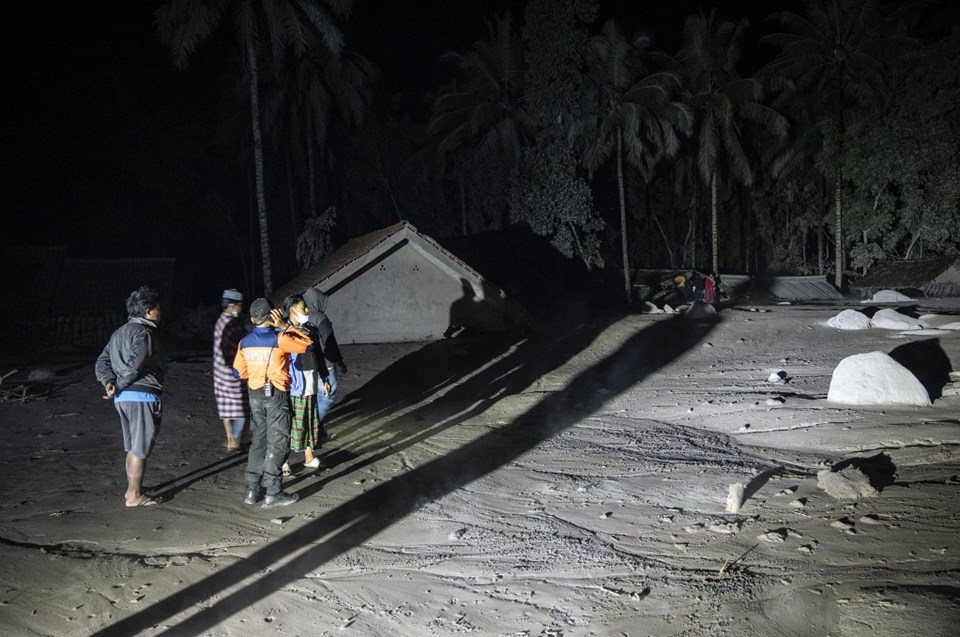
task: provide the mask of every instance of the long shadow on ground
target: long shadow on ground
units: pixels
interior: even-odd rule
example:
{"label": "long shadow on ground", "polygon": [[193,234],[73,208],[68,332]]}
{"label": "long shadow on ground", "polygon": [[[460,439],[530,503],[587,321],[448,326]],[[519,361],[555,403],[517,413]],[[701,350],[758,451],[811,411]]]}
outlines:
{"label": "long shadow on ground", "polygon": [[341,422],[348,426],[344,429],[338,429],[338,437],[343,436],[410,406],[418,404],[460,382],[487,362],[497,358],[524,341],[516,333],[477,338],[447,339],[429,343],[409,354],[378,374],[363,386],[345,396],[326,421],[327,428],[337,428]]}
{"label": "long shadow on ground", "polygon": [[[564,390],[551,393],[517,419],[455,450],[357,496],[240,561],[94,634],[101,637],[133,634],[170,621],[176,614],[201,606],[248,578],[256,579],[164,631],[162,635],[199,634],[341,554],[360,545],[430,501],[435,500],[503,466],[597,411],[603,404],[691,349],[713,329],[717,320],[692,321],[679,316],[653,323],[631,337],[614,353],[577,375]],[[567,342],[558,344],[555,339],[537,339],[525,343],[493,365],[473,375],[457,392],[475,392],[484,386],[487,400],[494,400],[532,384],[540,375],[557,368],[585,348],[610,322],[574,330]],[[483,410],[482,401],[468,403],[471,414]],[[451,400],[450,413],[464,406],[463,402]],[[277,564],[296,555],[295,559],[277,569]],[[461,414],[446,426],[470,416]]]}
{"label": "long shadow on ground", "polygon": [[[345,464],[338,472],[326,472],[323,478],[299,491],[301,498],[312,495],[326,484],[346,474],[375,463],[474,417],[505,397],[519,394],[550,372],[584,351],[600,332],[611,324],[609,320],[601,323],[580,325],[549,331],[557,337],[551,342],[504,336],[495,339],[444,341],[433,343],[402,359],[345,399],[344,403],[350,410],[348,424],[337,430],[338,439],[343,440],[351,436],[349,443],[323,458],[324,465],[331,470]],[[365,430],[363,426],[373,421],[380,423],[375,429]],[[342,417],[339,412],[331,427],[336,428]],[[419,387],[420,391],[410,391],[407,387]]]}

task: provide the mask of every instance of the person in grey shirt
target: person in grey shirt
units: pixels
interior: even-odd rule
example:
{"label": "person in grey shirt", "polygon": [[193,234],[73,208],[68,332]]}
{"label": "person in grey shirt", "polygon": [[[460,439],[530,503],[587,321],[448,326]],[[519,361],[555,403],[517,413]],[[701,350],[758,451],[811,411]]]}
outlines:
{"label": "person in grey shirt", "polygon": [[147,459],[151,452],[161,425],[162,413],[161,397],[166,364],[158,333],[158,325],[161,318],[160,296],[153,288],[143,286],[131,293],[125,302],[129,320],[114,332],[96,362],[96,377],[104,388],[104,399],[112,399],[119,415],[126,457],[125,466],[128,483],[125,498],[126,507],[139,507],[157,505],[159,500],[143,493],[143,480]]}

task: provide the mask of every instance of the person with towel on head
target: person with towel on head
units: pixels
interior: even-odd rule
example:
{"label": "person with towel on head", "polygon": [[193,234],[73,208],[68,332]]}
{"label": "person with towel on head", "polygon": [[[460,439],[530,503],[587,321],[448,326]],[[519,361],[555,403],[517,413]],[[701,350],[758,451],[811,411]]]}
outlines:
{"label": "person with towel on head", "polygon": [[222,421],[226,436],[226,449],[231,450],[239,450],[241,446],[241,438],[249,411],[246,383],[234,376],[233,363],[240,341],[246,334],[241,317],[243,306],[243,294],[235,289],[225,289],[221,296],[221,312],[214,326],[213,341],[213,385],[218,414]]}
{"label": "person with towel on head", "polygon": [[[291,451],[304,453],[304,468],[318,469],[320,464],[319,458],[315,455],[322,445],[322,416],[319,411],[319,401],[328,397],[332,390],[317,327],[308,322],[308,314],[303,297],[296,294],[287,297],[283,303],[291,324],[303,330],[310,336],[314,346],[312,351],[302,354],[291,354],[290,361],[291,388],[290,392],[293,415],[291,430]],[[284,476],[292,474],[289,463],[285,462],[282,468]]]}

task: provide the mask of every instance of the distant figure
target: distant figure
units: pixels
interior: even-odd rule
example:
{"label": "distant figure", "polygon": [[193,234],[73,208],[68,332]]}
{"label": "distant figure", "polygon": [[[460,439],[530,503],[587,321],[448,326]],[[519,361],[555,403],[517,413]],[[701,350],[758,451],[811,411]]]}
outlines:
{"label": "distant figure", "polygon": [[690,276],[687,282],[687,285],[689,289],[690,298],[694,301],[704,301],[704,287],[703,278],[698,271],[693,271]]}
{"label": "distant figure", "polygon": [[234,289],[226,289],[221,296],[221,305],[222,311],[215,324],[213,336],[213,381],[214,393],[219,416],[222,420],[226,436],[226,448],[231,451],[240,449],[242,435],[246,419],[249,415],[248,398],[245,383],[233,375],[233,363],[240,341],[246,334],[240,315],[243,309],[243,294]]}
{"label": "distant figure", "polygon": [[308,316],[307,322],[316,327],[323,354],[317,359],[327,367],[330,391],[327,395],[317,394],[318,417],[321,423],[320,434],[320,442],[324,442],[330,438],[324,424],[325,418],[334,404],[338,385],[338,378],[347,374],[348,370],[334,332],[334,328],[332,323],[325,313],[328,295],[315,286],[303,292],[303,297]]}
{"label": "distant figure", "polygon": [[124,444],[127,485],[125,503],[127,507],[155,506],[160,501],[143,493],[143,481],[147,460],[152,450],[161,425],[162,411],[161,397],[166,364],[158,332],[161,313],[159,293],[144,285],[130,294],[126,301],[128,321],[114,332],[96,362],[95,369],[97,379],[104,387],[106,399],[112,399],[119,415]]}
{"label": "distant figure", "polygon": [[717,278],[710,276],[704,278],[703,292],[704,290],[704,300],[708,303],[714,303],[716,298],[715,293],[715,286]]}
{"label": "distant figure", "polygon": [[313,347],[310,338],[296,328],[288,327],[279,309],[274,309],[266,298],[258,298],[251,304],[250,315],[255,328],[241,340],[234,364],[236,376],[248,382],[251,423],[251,442],[246,470],[248,488],[244,503],[253,504],[263,499],[263,508],[290,505],[298,500],[298,495],[283,492],[281,467],[289,450],[291,424],[289,354],[307,352]]}
{"label": "distant figure", "polygon": [[[319,401],[327,398],[332,390],[329,379],[330,373],[326,365],[317,327],[309,322],[308,311],[302,295],[291,295],[285,299],[283,305],[288,314],[291,324],[305,331],[310,337],[313,343],[313,349],[303,354],[290,354],[290,361],[292,420],[290,444],[291,451],[304,453],[304,467],[315,469],[319,467],[319,459],[314,454],[322,446],[322,417],[319,412]],[[290,475],[289,463],[284,463],[283,475]]]}
{"label": "distant figure", "polygon": [[674,288],[666,295],[665,302],[675,308],[688,304],[693,300],[690,290],[687,286],[687,279],[683,274],[678,274],[673,279]]}

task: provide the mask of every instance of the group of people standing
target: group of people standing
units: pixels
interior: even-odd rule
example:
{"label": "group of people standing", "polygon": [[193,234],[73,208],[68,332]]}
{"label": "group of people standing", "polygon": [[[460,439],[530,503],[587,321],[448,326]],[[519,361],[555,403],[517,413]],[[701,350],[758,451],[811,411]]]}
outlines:
{"label": "group of people standing", "polygon": [[[291,451],[304,453],[304,467],[317,469],[321,463],[315,454],[327,438],[323,422],[335,399],[338,373],[346,373],[346,367],[330,321],[324,312],[327,296],[317,288],[310,288],[301,295],[292,295],[286,298],[281,308],[274,308],[267,299],[259,298],[250,305],[250,318],[254,328],[238,341],[230,368],[232,376],[216,369],[218,365],[227,366],[228,357],[218,359],[217,350],[223,351],[222,338],[214,345],[215,391],[227,394],[238,392],[247,394],[251,424],[251,440],[246,473],[248,486],[245,502],[251,505],[262,500],[264,508],[295,503],[297,496],[282,491],[282,476],[291,474],[287,458]],[[227,405],[220,415],[228,432],[227,445],[239,445],[240,432],[233,428],[238,413]],[[236,308],[238,291],[227,289],[222,306]]]}
{"label": "group of people standing", "polygon": [[[323,422],[334,402],[339,375],[347,371],[331,322],[324,312],[328,296],[316,287],[286,298],[279,309],[260,297],[249,306],[252,328],[248,331],[242,319],[244,300],[242,293],[234,289],[223,290],[220,314],[214,326],[213,369],[214,394],[229,450],[239,450],[244,429],[249,419],[250,441],[246,471],[247,490],[245,500],[248,505],[262,501],[265,508],[291,504],[299,498],[282,490],[282,476],[291,474],[287,460],[290,452],[304,452],[304,467],[318,469],[321,463],[316,454],[327,438]],[[161,311],[159,293],[144,285],[127,298],[128,322],[116,330],[96,362],[96,376],[104,388],[104,398],[113,400],[120,417],[126,455],[127,490],[124,498],[128,507],[157,505],[158,500],[143,493],[143,473],[162,421],[161,395],[166,367],[158,332]]]}

